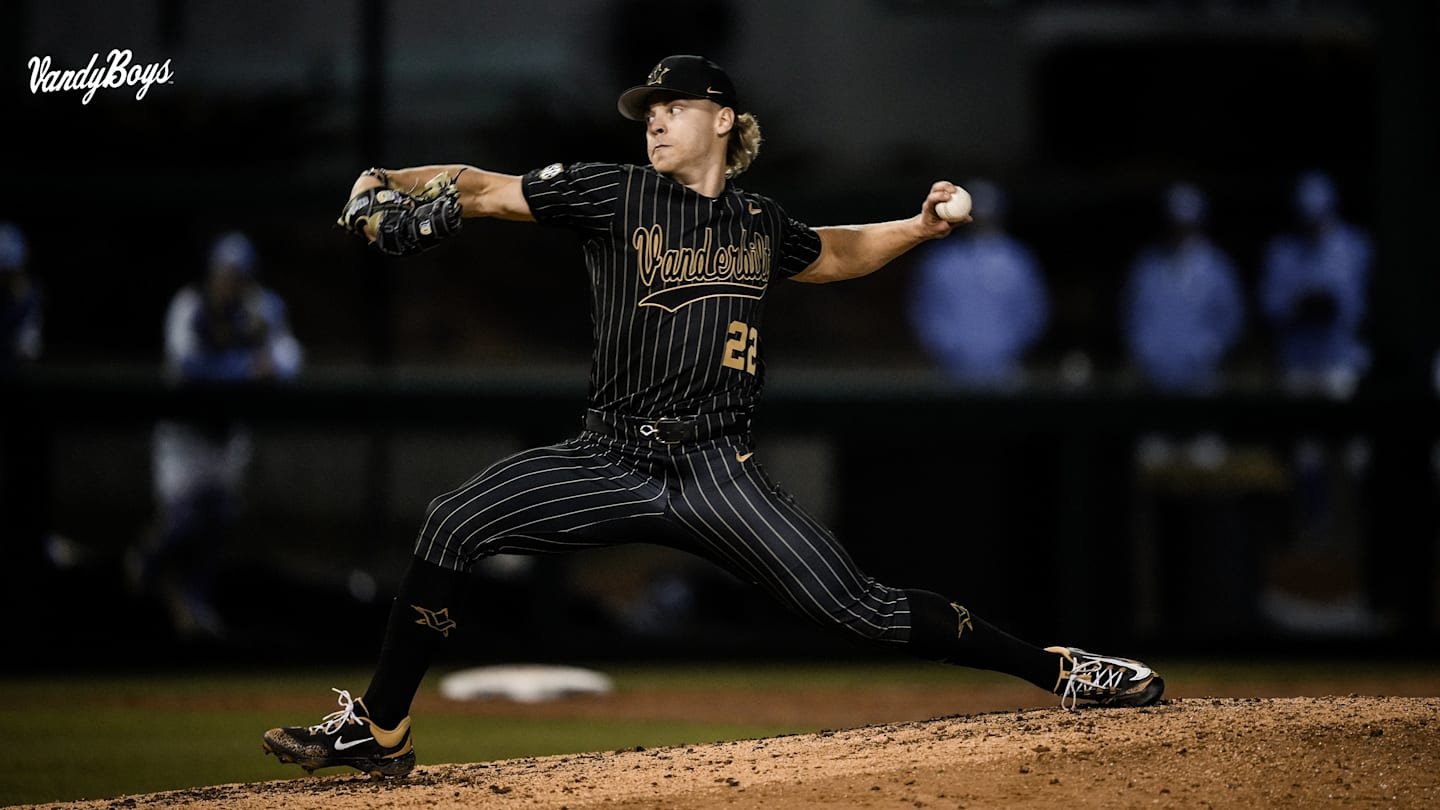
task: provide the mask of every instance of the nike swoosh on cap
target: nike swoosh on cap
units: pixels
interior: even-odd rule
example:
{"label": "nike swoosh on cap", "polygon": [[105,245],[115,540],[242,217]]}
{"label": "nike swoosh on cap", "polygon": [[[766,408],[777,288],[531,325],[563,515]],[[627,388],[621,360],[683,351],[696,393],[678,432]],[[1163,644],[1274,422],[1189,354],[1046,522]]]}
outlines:
{"label": "nike swoosh on cap", "polygon": [[711,87],[707,86],[706,91],[707,94],[717,94],[715,95],[723,94],[723,91],[714,89]]}

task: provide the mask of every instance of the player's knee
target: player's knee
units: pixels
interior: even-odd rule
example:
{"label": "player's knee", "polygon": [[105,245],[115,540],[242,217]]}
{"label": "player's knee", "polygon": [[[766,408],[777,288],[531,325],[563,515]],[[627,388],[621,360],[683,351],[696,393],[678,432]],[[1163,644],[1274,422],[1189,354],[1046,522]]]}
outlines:
{"label": "player's knee", "polygon": [[457,524],[470,516],[474,515],[474,510],[468,510],[466,515],[461,514],[466,505],[463,500],[455,498],[453,494],[439,495],[430,501],[427,507],[425,515],[425,526],[432,531],[453,531],[457,528]]}
{"label": "player's knee", "polygon": [[460,528],[465,519],[460,513],[459,505],[451,498],[442,495],[432,500],[427,507],[420,534],[422,538],[434,543],[444,544],[449,542]]}

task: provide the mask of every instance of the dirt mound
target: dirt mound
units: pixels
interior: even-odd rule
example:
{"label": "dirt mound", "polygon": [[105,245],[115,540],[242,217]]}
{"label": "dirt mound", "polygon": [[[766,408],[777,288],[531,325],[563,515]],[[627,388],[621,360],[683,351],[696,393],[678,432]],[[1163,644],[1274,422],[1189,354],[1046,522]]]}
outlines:
{"label": "dirt mound", "polygon": [[1440,698],[1350,697],[1317,698],[1179,699],[1149,709],[1067,711],[1048,709],[954,717],[812,734],[694,746],[420,767],[406,780],[380,782],[354,775],[214,787],[48,807],[85,808],[183,807],[246,810],[250,808],[445,807],[605,808],[648,807],[955,807],[1306,806],[1337,801],[1358,806],[1440,807]]}

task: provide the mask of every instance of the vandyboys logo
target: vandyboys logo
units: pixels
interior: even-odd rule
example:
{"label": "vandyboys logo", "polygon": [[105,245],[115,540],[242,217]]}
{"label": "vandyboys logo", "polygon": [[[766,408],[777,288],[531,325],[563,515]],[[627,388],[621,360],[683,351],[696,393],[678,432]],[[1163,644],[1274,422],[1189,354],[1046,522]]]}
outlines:
{"label": "vandyboys logo", "polygon": [[100,53],[94,53],[85,68],[65,70],[52,68],[51,56],[31,57],[28,62],[30,73],[30,90],[33,94],[85,90],[80,102],[87,106],[100,88],[114,89],[136,87],[135,100],[142,100],[152,85],[173,83],[173,73],[169,58],[162,63],[135,63],[133,52],[128,49],[111,49],[104,63],[100,63]]}

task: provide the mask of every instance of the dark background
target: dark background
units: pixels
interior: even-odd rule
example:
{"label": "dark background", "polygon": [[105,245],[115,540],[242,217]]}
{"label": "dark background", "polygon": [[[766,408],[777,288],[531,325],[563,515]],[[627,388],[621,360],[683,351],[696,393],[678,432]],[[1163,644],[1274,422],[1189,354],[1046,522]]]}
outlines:
{"label": "dark background", "polygon": [[[780,199],[792,215],[818,226],[910,216],[935,178],[993,177],[1010,193],[1010,230],[1036,250],[1054,303],[1050,326],[1028,360],[1032,384],[1008,395],[981,395],[946,384],[914,341],[903,313],[913,254],[865,279],[821,289],[778,288],[766,319],[770,390],[759,424],[771,471],[831,526],[878,579],[941,589],[1039,641],[1067,631],[1083,641],[1230,652],[1301,649],[1316,641],[1401,653],[1440,632],[1436,546],[1435,268],[1436,6],[1423,2],[1022,2],[855,0],[844,2],[204,2],[7,2],[0,35],[7,185],[0,212],[30,236],[33,272],[45,291],[45,352],[39,364],[6,381],[6,552],[14,557],[10,607],[43,603],[56,621],[25,626],[19,643],[35,662],[160,654],[303,658],[321,634],[359,640],[342,655],[366,661],[427,498],[512,449],[571,434],[582,406],[589,333],[585,287],[574,238],[528,226],[471,221],[461,238],[413,261],[383,261],[332,226],[355,174],[366,166],[464,162],[514,174],[558,160],[640,160],[641,132],[614,114],[614,96],[667,53],[702,52],[726,65],[763,126],[768,143],[741,185]],[[1235,259],[1252,304],[1263,242],[1287,225],[1294,174],[1315,166],[1336,177],[1345,218],[1373,232],[1378,249],[1365,332],[1377,362],[1351,402],[1295,400],[1277,393],[1264,324],[1254,314],[1213,400],[1166,400],[1134,384],[1118,333],[1120,288],[1131,257],[1162,230],[1161,190],[1185,178],[1211,194],[1211,234]],[[495,656],[855,653],[807,628],[759,632],[769,606],[725,578],[659,553],[618,552],[543,563],[518,575],[477,572],[477,593],[507,625],[474,642]],[[224,644],[195,651],[168,635],[155,607],[124,592],[114,565],[152,518],[147,440],[156,417],[199,409],[240,413],[255,423],[259,442],[249,507],[225,557],[221,596],[234,631]],[[236,227],[255,238],[264,282],[285,297],[308,366],[290,388],[198,397],[160,384],[161,319],[174,290],[199,276],[211,239]],[[1289,442],[1300,434],[1368,442],[1369,466],[1343,486],[1356,503],[1349,547],[1320,562],[1358,582],[1363,603],[1387,621],[1364,632],[1291,634],[1265,627],[1255,603],[1294,534]],[[143,63],[170,59],[175,78],[137,101],[130,89],[32,94],[27,59],[44,54],[72,69],[119,46]],[[1148,431],[1217,431],[1260,461],[1215,477],[1147,479],[1133,464],[1135,440]],[[687,582],[692,609],[653,606],[668,577]],[[1094,372],[1083,386],[1060,385],[1060,361],[1084,354]]]}

